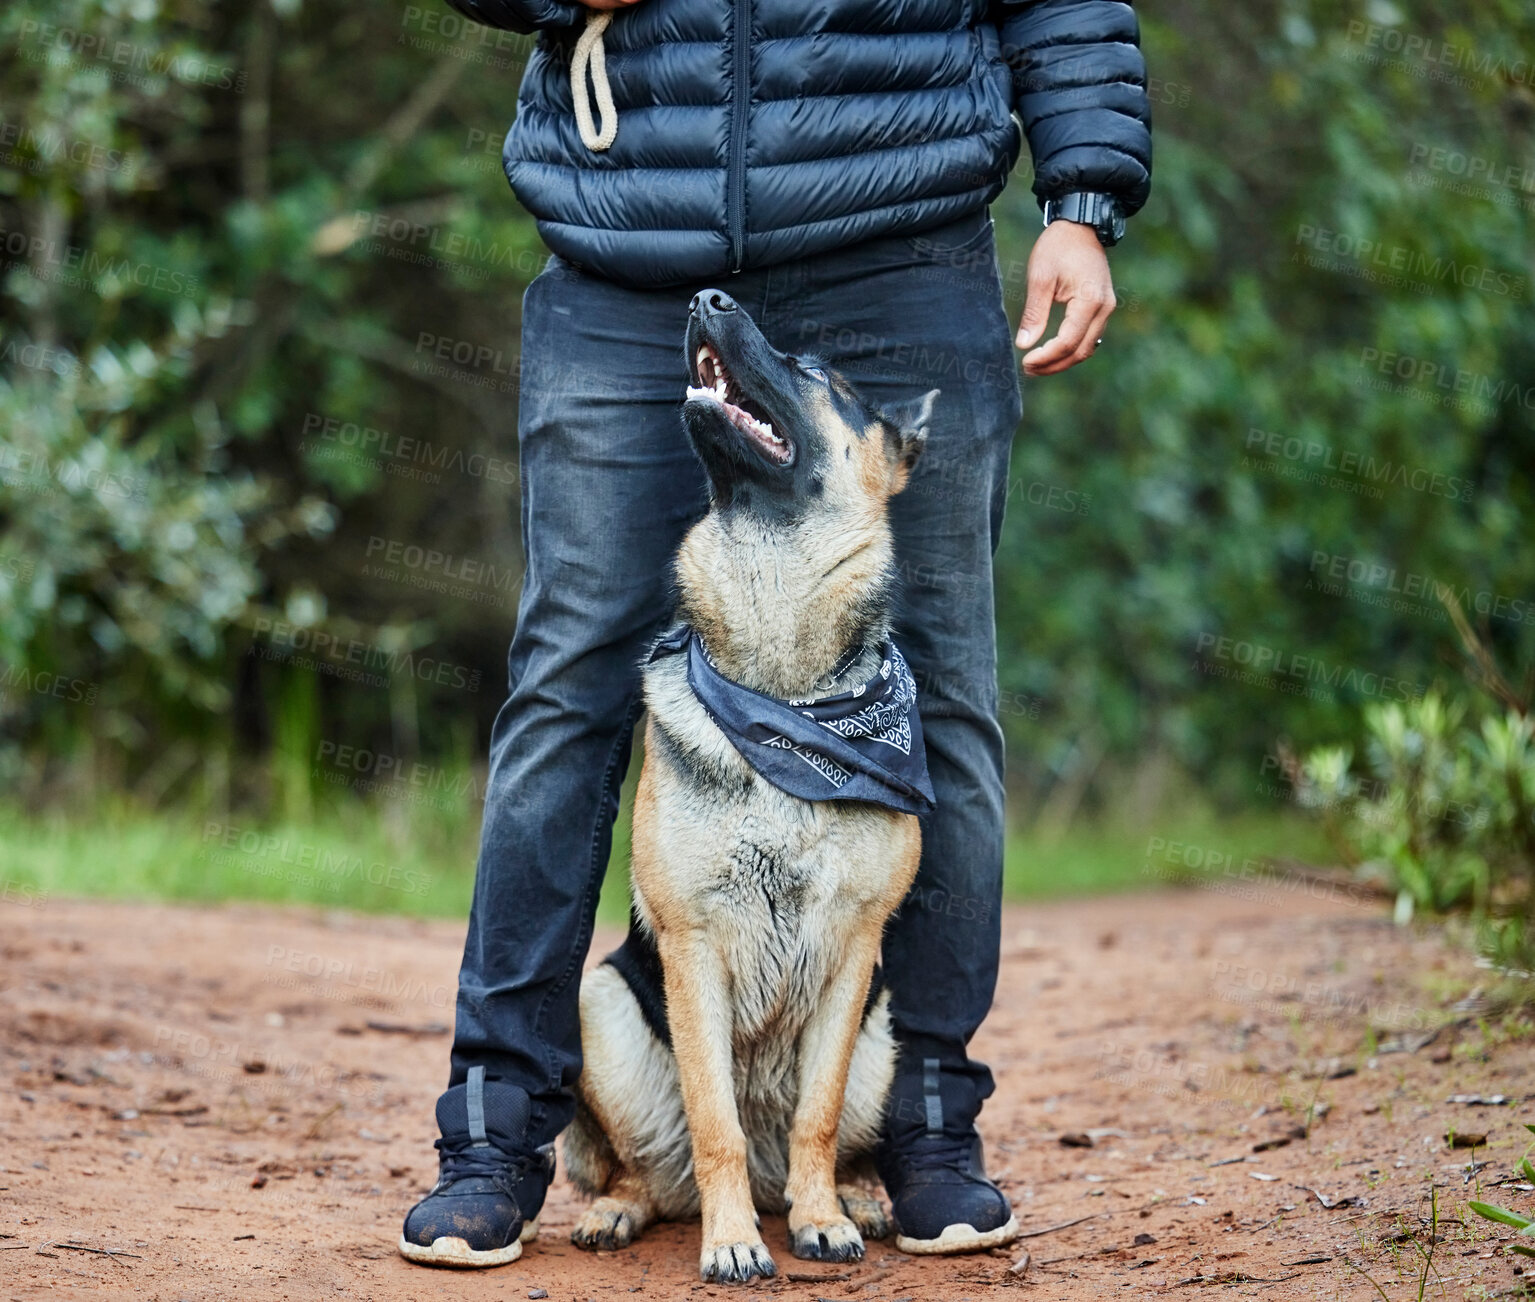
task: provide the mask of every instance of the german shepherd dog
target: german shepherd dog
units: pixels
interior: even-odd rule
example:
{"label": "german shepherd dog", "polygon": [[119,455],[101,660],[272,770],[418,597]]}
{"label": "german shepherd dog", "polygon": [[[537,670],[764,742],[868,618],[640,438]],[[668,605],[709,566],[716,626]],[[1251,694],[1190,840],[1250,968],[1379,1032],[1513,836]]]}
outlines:
{"label": "german shepherd dog", "polygon": [[[579,995],[584,1068],[565,1155],[572,1180],[593,1202],[571,1235],[588,1250],[621,1248],[657,1219],[702,1218],[701,1278],[736,1283],[776,1273],[755,1209],[787,1214],[793,1254],[819,1261],[854,1261],[889,1228],[880,1202],[866,1190],[896,1054],[876,964],[885,922],[913,883],[921,847],[917,817],[874,803],[799,798],[765,780],[743,757],[690,688],[685,655],[651,659],[643,674],[648,720],[632,832],[633,927],[624,948],[585,977]],[[681,416],[708,477],[712,509],[686,536],[675,564],[679,612],[720,674],[757,693],[799,704],[847,690],[880,674],[895,579],[887,501],[902,489],[922,448],[936,390],[899,408],[873,409],[837,373],[774,349],[744,310],[716,289],[694,298],[684,344],[692,378]]]}

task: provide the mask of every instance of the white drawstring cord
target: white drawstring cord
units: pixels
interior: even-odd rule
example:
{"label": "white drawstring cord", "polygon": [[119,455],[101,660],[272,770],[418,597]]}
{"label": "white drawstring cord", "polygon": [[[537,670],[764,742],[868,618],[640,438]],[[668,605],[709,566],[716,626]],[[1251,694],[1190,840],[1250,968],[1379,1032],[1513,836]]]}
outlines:
{"label": "white drawstring cord", "polygon": [[[571,88],[574,111],[581,139],[588,149],[595,152],[607,151],[614,142],[617,134],[617,115],[605,69],[605,55],[602,37],[612,18],[611,11],[593,10],[588,12],[585,27],[574,48],[571,60]],[[602,123],[600,132],[594,122],[588,97],[586,81],[588,64],[590,68],[592,86]]]}

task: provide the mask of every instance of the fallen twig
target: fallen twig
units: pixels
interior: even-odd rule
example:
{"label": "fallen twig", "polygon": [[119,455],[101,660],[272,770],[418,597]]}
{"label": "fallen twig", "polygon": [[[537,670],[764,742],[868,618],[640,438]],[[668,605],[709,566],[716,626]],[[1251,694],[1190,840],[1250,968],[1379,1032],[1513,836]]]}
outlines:
{"label": "fallen twig", "polygon": [[1253,1277],[1240,1272],[1229,1272],[1219,1275],[1200,1275],[1177,1281],[1174,1287],[1180,1287],[1191,1284],[1217,1283],[1222,1284],[1261,1283],[1271,1283],[1284,1282],[1300,1277],[1300,1271],[1281,1277]]}
{"label": "fallen twig", "polygon": [[1021,1239],[1041,1236],[1052,1233],[1095,1219],[1095,1215],[1089,1215],[1071,1220],[1055,1225],[1022,1232],[1017,1237]]}
{"label": "fallen twig", "polygon": [[140,1255],[121,1250],[98,1248],[71,1242],[53,1242],[40,1245],[44,1247],[54,1247],[69,1250],[80,1251],[107,1256],[115,1260],[121,1257],[142,1259]]}
{"label": "fallen twig", "polygon": [[303,1134],[302,1142],[311,1142],[318,1141],[321,1137],[325,1126],[343,1107],[342,1102],[336,1102],[316,1117]]}
{"label": "fallen twig", "polygon": [[413,1036],[435,1036],[449,1033],[451,1028],[442,1022],[429,1022],[414,1025],[410,1024],[389,1022],[378,1020],[369,1020],[365,1022],[366,1028],[379,1033],[392,1034],[401,1034]]}
{"label": "fallen twig", "polygon": [[1330,1210],[1355,1206],[1362,1207],[1366,1206],[1366,1201],[1362,1196],[1354,1195],[1341,1196],[1335,1199],[1329,1199],[1318,1190],[1307,1186],[1294,1185],[1313,1195],[1325,1210]]}

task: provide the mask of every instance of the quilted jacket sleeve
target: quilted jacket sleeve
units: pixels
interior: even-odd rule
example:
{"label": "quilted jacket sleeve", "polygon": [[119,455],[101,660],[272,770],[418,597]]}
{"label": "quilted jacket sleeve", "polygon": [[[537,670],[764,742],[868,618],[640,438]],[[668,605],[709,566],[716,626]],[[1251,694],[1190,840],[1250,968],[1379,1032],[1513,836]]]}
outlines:
{"label": "quilted jacket sleeve", "polygon": [[1040,201],[1076,190],[1116,194],[1130,214],[1140,209],[1149,194],[1152,154],[1145,63],[1139,47],[1139,26],[1131,4],[1108,0],[994,0],[1005,59],[1012,70],[1015,107],[1024,124],[1034,163],[1033,191]]}
{"label": "quilted jacket sleeve", "polygon": [[470,19],[487,26],[527,33],[549,28],[577,26],[584,16],[584,7],[569,0],[448,0],[452,7]]}

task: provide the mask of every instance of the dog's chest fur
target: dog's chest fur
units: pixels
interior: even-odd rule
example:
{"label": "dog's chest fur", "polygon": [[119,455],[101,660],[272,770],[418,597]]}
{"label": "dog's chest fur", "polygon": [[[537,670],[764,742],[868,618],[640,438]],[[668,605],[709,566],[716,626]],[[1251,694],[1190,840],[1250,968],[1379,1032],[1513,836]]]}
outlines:
{"label": "dog's chest fur", "polygon": [[903,849],[917,833],[915,819],[880,808],[848,802],[808,802],[782,792],[757,775],[710,719],[688,686],[683,657],[669,657],[646,670],[646,700],[652,716],[646,760],[657,868],[653,881],[637,874],[636,895],[642,918],[652,906],[706,935],[730,974],[738,1065],[755,1062],[769,1078],[792,1062],[792,1045],[841,962],[851,938],[873,916],[884,917],[905,891],[896,867],[908,858]]}

